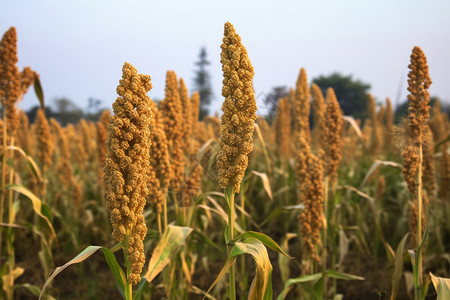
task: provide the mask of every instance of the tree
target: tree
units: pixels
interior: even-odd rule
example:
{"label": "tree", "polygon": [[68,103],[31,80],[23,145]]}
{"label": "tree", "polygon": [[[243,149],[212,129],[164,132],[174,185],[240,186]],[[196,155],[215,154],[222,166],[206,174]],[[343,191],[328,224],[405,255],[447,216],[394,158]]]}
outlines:
{"label": "tree", "polygon": [[345,115],[350,115],[356,118],[365,119],[367,115],[368,92],[371,86],[359,80],[354,80],[351,75],[345,76],[336,72],[328,76],[321,76],[313,79],[313,83],[316,83],[321,89],[324,95],[329,87],[333,88],[341,108]]}
{"label": "tree", "polygon": [[210,63],[207,59],[206,47],[202,47],[200,51],[199,57],[199,61],[194,64],[198,66],[198,70],[195,71],[194,85],[194,89],[198,91],[200,96],[200,104],[199,119],[203,120],[205,116],[207,116],[209,112],[208,107],[211,102],[212,98],[212,89],[210,81],[210,73],[206,70],[206,66],[210,64]]}
{"label": "tree", "polygon": [[263,100],[264,103],[267,107],[268,112],[267,113],[267,121],[268,121],[270,125],[275,116],[279,99],[288,96],[289,92],[287,87],[285,86],[276,86],[278,87],[273,87],[269,94],[265,95],[264,99]]}
{"label": "tree", "polygon": [[53,101],[56,107],[56,110],[54,114],[55,118],[60,124],[64,126],[68,124],[69,123],[77,123],[83,116],[83,111],[79,108],[70,100],[66,98],[60,98]]}

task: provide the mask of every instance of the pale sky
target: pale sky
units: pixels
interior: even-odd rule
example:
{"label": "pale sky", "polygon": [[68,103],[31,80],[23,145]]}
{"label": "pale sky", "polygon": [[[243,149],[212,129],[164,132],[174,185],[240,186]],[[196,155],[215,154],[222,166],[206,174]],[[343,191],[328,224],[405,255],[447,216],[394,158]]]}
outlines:
{"label": "pale sky", "polygon": [[[19,67],[30,66],[40,74],[47,104],[57,97],[67,97],[84,110],[90,97],[102,100],[104,107],[110,108],[117,96],[115,90],[121,77],[121,69],[125,60],[134,65],[140,73],[151,75],[153,88],[149,93],[151,98],[163,99],[166,70],[173,70],[183,78],[192,92],[195,64],[201,47],[206,47],[215,98],[210,110],[219,112],[223,98],[220,94],[222,77],[220,61],[220,46],[225,22],[230,21],[240,36],[255,69],[254,85],[260,114],[265,112],[261,98],[274,87],[281,85],[294,86],[301,66],[306,69],[309,81],[320,75],[327,75],[336,71],[370,84],[372,94],[381,102],[388,96],[395,101],[401,85],[401,99],[407,98],[406,84],[410,54],[414,46],[420,46],[427,55],[432,82],[430,93],[450,104],[450,0],[356,1],[246,1],[242,0],[212,1],[143,1],[107,0],[48,1],[0,0],[0,32],[1,36],[10,26],[15,26],[18,33],[18,45]],[[39,103],[31,90],[22,103],[22,108],[27,109]]]}

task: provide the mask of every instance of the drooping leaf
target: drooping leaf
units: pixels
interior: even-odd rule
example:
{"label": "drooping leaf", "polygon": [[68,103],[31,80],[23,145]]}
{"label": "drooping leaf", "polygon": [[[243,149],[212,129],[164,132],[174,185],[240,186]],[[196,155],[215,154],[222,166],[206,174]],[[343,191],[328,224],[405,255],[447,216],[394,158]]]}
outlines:
{"label": "drooping leaf", "polygon": [[205,297],[217,283],[226,273],[235,262],[238,255],[248,254],[252,256],[256,264],[256,274],[251,286],[248,299],[272,299],[272,291],[271,280],[272,266],[265,247],[261,241],[255,238],[250,237],[241,241],[237,241],[234,245],[223,267],[216,278],[207,291],[203,299],[207,298]]}
{"label": "drooping leaf", "polygon": [[263,233],[251,231],[247,231],[242,234],[229,243],[233,244],[233,243],[237,241],[239,241],[250,238],[254,238],[260,241],[266,246],[277,252],[278,252],[292,259],[294,258],[290,256],[282,250],[280,246],[271,238],[265,234]]}
{"label": "drooping leaf", "polygon": [[15,151],[21,155],[25,158],[31,171],[40,182],[43,180],[42,177],[40,170],[37,165],[33,158],[25,153],[25,152],[22,148],[15,146],[9,146],[5,149]]}
{"label": "drooping leaf", "polygon": [[144,277],[142,277],[140,283],[139,283],[136,291],[134,295],[133,296],[133,300],[140,300],[142,295],[142,290],[145,285],[147,282],[146,278]]}
{"label": "drooping leaf", "polygon": [[[14,285],[14,289],[25,288],[37,297],[38,297],[41,291],[41,290],[38,286],[26,283],[22,284],[16,284]],[[42,298],[42,300],[56,300],[55,298],[49,295],[44,295]]]}
{"label": "drooping leaf", "polygon": [[387,161],[375,160],[375,161],[367,172],[365,177],[361,183],[359,188],[361,188],[369,181],[370,181],[377,172],[376,171],[383,166],[389,166],[394,167],[400,169],[404,168],[403,167],[402,165],[396,162],[391,161]]}
{"label": "drooping leaf", "polygon": [[12,288],[13,288],[15,279],[16,279],[21,276],[24,272],[25,271],[24,269],[20,267],[16,267],[11,273],[11,275],[9,272],[4,275],[1,276],[1,277],[3,284],[3,289],[6,291]]}
{"label": "drooping leaf", "polygon": [[24,284],[19,284],[15,285],[15,289],[21,288],[25,288],[33,294],[33,295],[38,296],[39,296],[40,292],[40,288],[38,286],[26,283]]}
{"label": "drooping leaf", "polygon": [[254,125],[255,131],[261,143],[265,159],[268,172],[271,173],[271,168],[270,161],[267,150],[266,144],[265,142],[259,126],[255,121]]}
{"label": "drooping leaf", "polygon": [[194,229],[192,233],[192,235],[196,235],[196,236],[200,237],[200,239],[204,241],[211,246],[215,248],[219,251],[221,251],[223,250],[206,235],[202,232]]}
{"label": "drooping leaf", "polygon": [[391,299],[396,299],[398,289],[402,275],[403,267],[403,257],[404,247],[406,242],[409,235],[409,233],[406,233],[400,242],[396,250],[395,257],[394,272],[392,278],[392,282]]}
{"label": "drooping leaf", "polygon": [[253,174],[257,176],[262,180],[263,186],[266,192],[269,197],[270,200],[273,201],[273,198],[271,189],[269,179],[266,173],[256,172],[258,171],[252,171]]}
{"label": "drooping leaf", "polygon": [[450,299],[450,279],[441,277],[434,276],[431,272],[429,274],[437,294],[437,300],[446,300]]}
{"label": "drooping leaf", "polygon": [[5,186],[6,188],[17,192],[25,196],[29,199],[31,200],[35,213],[45,220],[49,227],[51,231],[54,238],[56,238],[56,235],[53,227],[49,219],[49,218],[42,213],[42,203],[40,199],[32,192],[24,186],[23,185],[15,184],[10,184]]}
{"label": "drooping leaf", "polygon": [[125,288],[125,286],[127,282],[126,276],[122,269],[119,265],[113,253],[110,249],[106,248],[102,248],[104,255],[105,259],[109,267],[115,278],[118,288],[119,292],[124,294]]}
{"label": "drooping leaf", "polygon": [[272,266],[268,255],[267,250],[264,245],[261,241],[255,238],[246,238],[242,243],[242,251],[247,254],[250,254],[253,258],[256,264],[256,274],[253,280],[250,288],[249,293],[248,299],[252,300],[265,299],[272,299],[272,286],[271,282]]}
{"label": "drooping leaf", "polygon": [[[323,273],[316,273],[316,274],[300,276],[294,279],[290,279],[286,282],[282,291],[276,300],[283,300],[286,296],[289,291],[292,287],[293,284],[300,284],[309,283],[313,284],[313,293],[321,295],[323,290]],[[360,276],[344,273],[336,272],[338,271],[328,270],[325,274],[325,276],[337,279],[344,280],[364,280],[364,278]]]}
{"label": "drooping leaf", "polygon": [[173,226],[169,225],[166,231],[163,235],[161,239],[156,246],[151,257],[148,267],[148,270],[144,277],[150,282],[161,272],[170,261],[175,254],[184,246],[184,243],[188,235],[192,232],[192,228],[187,227]]}
{"label": "drooping leaf", "polygon": [[345,257],[348,252],[349,244],[349,240],[346,235],[344,230],[339,230],[339,258],[338,265],[342,265],[343,262]]}
{"label": "drooping leaf", "polygon": [[[281,273],[282,282],[284,283],[289,279],[290,275],[289,262],[291,260],[284,255],[279,254],[278,259],[278,261]],[[280,247],[284,250],[282,251],[288,252],[289,247],[288,244],[291,239],[298,236],[298,234],[294,233],[287,233],[280,244]]]}
{"label": "drooping leaf", "polygon": [[39,77],[40,76],[35,76],[34,81],[34,90],[37,97],[40,103],[42,109],[45,109],[44,100],[44,95],[43,91]]}
{"label": "drooping leaf", "polygon": [[337,279],[344,280],[365,280],[365,278],[363,277],[351,274],[338,272],[333,270],[329,270],[326,272],[326,276]]}
{"label": "drooping leaf", "polygon": [[282,291],[278,297],[277,296],[277,300],[281,300],[285,299],[286,296],[289,291],[292,287],[293,284],[309,282],[314,282],[322,278],[323,274],[321,273],[317,273],[315,274],[307,275],[299,276],[299,277],[287,280]]}
{"label": "drooping leaf", "polygon": [[356,121],[353,117],[349,116],[344,116],[343,119],[349,123],[352,127],[357,135],[360,141],[364,144],[364,139],[360,128]]}
{"label": "drooping leaf", "polygon": [[56,268],[46,281],[40,293],[39,298],[40,299],[48,287],[48,286],[53,279],[60,273],[65,269],[71,265],[84,261],[98,250],[102,248],[101,246],[92,246],[92,245],[87,247],[75,257],[71,260],[62,266]]}
{"label": "drooping leaf", "polygon": [[4,223],[0,223],[0,227],[9,227],[14,228],[27,229],[27,227],[20,225],[16,224]]}

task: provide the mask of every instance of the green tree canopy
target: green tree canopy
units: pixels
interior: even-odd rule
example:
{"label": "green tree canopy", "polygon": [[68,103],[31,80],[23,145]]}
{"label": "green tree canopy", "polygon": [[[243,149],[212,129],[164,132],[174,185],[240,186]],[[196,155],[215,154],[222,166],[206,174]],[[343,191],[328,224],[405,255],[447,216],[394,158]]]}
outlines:
{"label": "green tree canopy", "polygon": [[199,60],[195,63],[199,68],[195,71],[194,84],[194,90],[198,91],[200,96],[200,106],[199,119],[203,120],[205,116],[207,116],[209,112],[208,106],[210,105],[212,98],[213,94],[212,93],[212,89],[210,79],[210,74],[205,67],[211,63],[207,59],[206,47],[205,49],[204,47],[200,49]]}
{"label": "green tree canopy", "polygon": [[266,106],[268,111],[267,114],[267,121],[271,124],[276,114],[278,102],[280,98],[282,98],[288,96],[289,92],[288,87],[286,86],[277,86],[272,88],[272,89],[269,93],[265,95],[263,101]]}
{"label": "green tree canopy", "polygon": [[334,90],[338,101],[345,115],[349,115],[358,118],[364,119],[367,115],[367,95],[370,88],[370,85],[359,80],[354,80],[351,75],[345,76],[336,72],[324,77],[323,75],[313,79],[313,83],[317,84],[321,89],[324,95],[326,94],[326,90],[331,86]]}

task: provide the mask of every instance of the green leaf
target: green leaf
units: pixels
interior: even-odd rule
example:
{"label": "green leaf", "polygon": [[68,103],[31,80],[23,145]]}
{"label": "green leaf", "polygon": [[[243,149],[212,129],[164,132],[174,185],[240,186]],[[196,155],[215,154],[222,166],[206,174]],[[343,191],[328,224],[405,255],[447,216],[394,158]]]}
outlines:
{"label": "green leaf", "polygon": [[24,284],[16,284],[14,287],[14,289],[23,288],[25,288],[29,290],[33,295],[38,296],[39,296],[40,292],[40,288],[38,286],[26,283]]}
{"label": "green leaf", "polygon": [[259,226],[263,226],[270,222],[270,221],[276,217],[277,217],[283,213],[283,208],[278,206],[273,210],[272,211],[266,219],[264,219],[264,221],[259,224]]}
{"label": "green leaf", "polygon": [[409,248],[408,253],[410,257],[411,263],[413,268],[415,268],[416,262],[415,258],[416,254],[415,256],[415,251],[410,249]]}
{"label": "green leaf", "polygon": [[315,297],[315,299],[318,299],[322,300],[324,297],[324,277],[322,276],[318,281],[313,284],[312,288],[312,292]]}
{"label": "green leaf", "polygon": [[110,249],[106,248],[102,248],[104,255],[105,259],[109,267],[115,278],[118,288],[119,292],[124,295],[125,287],[127,283],[126,275],[124,273],[122,269],[119,265],[114,255]]}
{"label": "green leaf", "polygon": [[42,182],[43,179],[39,168],[33,158],[25,153],[25,152],[22,148],[15,146],[9,146],[5,149],[15,151],[23,156],[26,160],[31,171],[40,182]]}
{"label": "green leaf", "polygon": [[5,185],[6,188],[17,192],[25,196],[31,200],[33,206],[33,210],[42,218],[46,221],[48,225],[51,230],[53,237],[56,238],[56,235],[53,227],[49,219],[49,218],[42,213],[42,203],[40,199],[24,186],[23,185],[15,184]]}
{"label": "green leaf", "polygon": [[50,221],[51,222],[53,222],[53,216],[51,212],[51,208],[47,205],[48,204],[42,203],[41,210],[42,214],[47,217]]}
{"label": "green leaf", "polygon": [[[25,288],[33,294],[33,295],[38,297],[41,291],[41,290],[38,286],[26,283],[22,284],[16,284],[14,285],[14,289]],[[44,300],[56,300],[55,298],[49,295],[46,295],[41,298]]]}
{"label": "green leaf", "polygon": [[192,231],[193,229],[188,227],[172,226],[169,225],[166,231],[163,235],[161,239],[156,246],[151,257],[148,267],[148,270],[144,277],[146,278],[149,283],[161,272],[170,261],[175,254],[180,250],[184,243],[187,237]]}
{"label": "green leaf", "polygon": [[224,190],[225,198],[226,201],[229,209],[230,209],[230,203],[231,205],[230,200],[233,195],[234,197],[235,190],[234,192],[234,187],[231,185]]}
{"label": "green leaf", "polygon": [[437,277],[435,276],[430,272],[429,274],[437,294],[437,299],[435,300],[446,300],[450,299],[450,279],[441,277]]}
{"label": "green leaf", "polygon": [[[289,263],[290,259],[283,255],[279,255],[278,258],[279,267],[280,269],[282,282],[284,283],[288,280],[290,276],[290,272]],[[280,247],[284,250],[282,251],[288,252],[289,246],[289,241],[293,238],[299,236],[295,233],[287,233],[284,238],[283,237]]]}
{"label": "green leaf", "polygon": [[[284,300],[287,294],[294,284],[313,283],[313,293],[317,295],[321,295],[323,290],[323,273],[315,273],[315,274],[300,276],[294,279],[290,279],[286,282],[282,291],[276,300]],[[325,274],[325,276],[337,279],[348,280],[364,280],[364,278],[362,277],[350,274],[337,272],[338,271],[328,270]]]}
{"label": "green leaf", "polygon": [[[220,251],[222,251],[222,249],[207,236],[202,232],[194,229],[192,233],[192,235],[196,235],[198,236],[208,244],[213,247]],[[202,244],[204,243],[199,243]]]}
{"label": "green leaf", "polygon": [[234,263],[237,256],[245,254],[250,254],[256,262],[256,274],[250,288],[248,299],[272,299],[272,286],[271,282],[272,266],[266,249],[263,243],[259,240],[255,238],[250,237],[241,241],[237,241],[232,248],[229,256],[226,261],[224,266],[215,280],[210,286],[203,299],[207,298],[205,297],[217,283],[226,273]]}
{"label": "green leaf", "polygon": [[98,246],[92,246],[92,245],[87,247],[75,257],[71,260],[62,266],[56,268],[46,281],[40,293],[39,298],[40,299],[48,287],[48,286],[53,279],[66,268],[73,264],[79,263],[83,261],[89,257],[93,254],[98,250],[104,247]]}
{"label": "green leaf", "polygon": [[375,161],[367,172],[365,177],[361,183],[359,188],[361,189],[363,186],[373,178],[381,166],[389,166],[394,167],[400,169],[404,168],[403,167],[402,165],[396,162],[391,161],[387,161],[375,160]]}
{"label": "green leaf", "polygon": [[341,273],[333,270],[329,270],[326,272],[326,276],[337,279],[346,280],[365,280],[365,278],[360,276],[350,274],[346,273]]}
{"label": "green leaf", "polygon": [[277,296],[277,300],[281,300],[285,299],[286,296],[289,291],[292,287],[293,284],[309,282],[314,282],[322,278],[323,274],[321,273],[317,273],[315,274],[307,275],[299,276],[299,277],[287,280],[282,291],[278,297]]}
{"label": "green leaf", "polygon": [[141,300],[142,290],[145,285],[147,281],[145,277],[142,277],[140,282],[135,293],[133,297],[133,300]]}
{"label": "green leaf", "polygon": [[292,259],[294,258],[290,256],[281,249],[281,248],[275,241],[265,234],[257,232],[251,231],[247,231],[242,234],[236,238],[232,241],[230,241],[230,245],[238,241],[249,238],[254,238],[260,241],[265,245],[273,250],[282,254]]}
{"label": "green leaf", "polygon": [[40,76],[35,76],[34,81],[34,90],[37,97],[40,103],[42,109],[45,109],[44,100],[44,96],[43,91],[39,77]]}
{"label": "green leaf", "polygon": [[402,275],[403,267],[403,257],[404,247],[406,242],[409,235],[409,233],[406,233],[400,242],[397,248],[395,253],[395,257],[394,272],[392,278],[392,284],[391,299],[396,299],[398,289]]}
{"label": "green leaf", "polygon": [[266,192],[269,197],[270,200],[273,201],[273,198],[271,189],[269,179],[266,173],[256,172],[258,171],[252,171],[253,174],[257,176],[262,180],[263,186]]}

